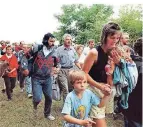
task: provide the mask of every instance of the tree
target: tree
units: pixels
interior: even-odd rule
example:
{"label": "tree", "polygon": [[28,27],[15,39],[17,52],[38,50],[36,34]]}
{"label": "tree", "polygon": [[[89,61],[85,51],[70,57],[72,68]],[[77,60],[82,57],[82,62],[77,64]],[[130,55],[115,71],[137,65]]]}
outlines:
{"label": "tree", "polygon": [[119,10],[119,18],[113,20],[120,24],[121,28],[122,26],[123,31],[129,33],[130,37],[130,42],[132,43],[138,38],[142,36],[142,22],[143,24],[142,20],[143,12],[142,12],[143,10],[142,5],[128,5],[124,6],[121,6]]}
{"label": "tree", "polygon": [[59,41],[62,42],[62,37],[65,33],[69,33],[70,34],[74,37],[75,41],[75,43],[86,44],[87,40],[92,39],[94,39],[96,43],[100,41],[100,35],[102,27],[102,25],[106,23],[109,19],[109,18],[113,13],[113,7],[111,6],[106,6],[102,4],[95,4],[89,7],[88,7],[81,4],[76,5],[74,4],[72,5],[65,5],[61,8],[63,12],[63,13],[59,15],[55,15],[55,17],[61,24],[57,32],[54,32],[54,34]]}

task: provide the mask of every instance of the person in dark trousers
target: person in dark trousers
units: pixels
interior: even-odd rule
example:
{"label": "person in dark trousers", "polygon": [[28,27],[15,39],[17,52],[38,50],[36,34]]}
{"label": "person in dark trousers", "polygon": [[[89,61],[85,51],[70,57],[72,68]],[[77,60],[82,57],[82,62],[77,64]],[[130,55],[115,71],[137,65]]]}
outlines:
{"label": "person in dark trousers", "polygon": [[53,57],[56,49],[54,45],[55,39],[55,37],[50,33],[48,33],[44,35],[42,43],[44,44],[39,47],[41,48],[37,48],[40,46],[36,45],[33,48],[34,55],[33,53],[33,62],[32,64],[29,63],[29,65],[30,74],[32,82],[33,100],[34,112],[37,117],[37,107],[40,102],[41,102],[42,96],[42,91],[45,97],[45,101],[44,114],[45,118],[49,119],[50,120],[55,120],[55,118],[51,115],[52,97],[52,70],[54,65],[54,61]]}
{"label": "person in dark trousers", "polygon": [[71,70],[76,69],[76,67],[80,69],[81,69],[80,65],[78,61],[78,57],[76,52],[74,48],[71,44],[72,44],[72,36],[69,34],[64,34],[63,38],[63,42],[64,41],[62,46],[58,47],[56,52],[58,59],[59,57],[59,62],[60,70],[58,74],[57,81],[58,79],[58,82],[61,92],[63,92],[63,100],[64,102],[67,95],[73,88],[69,81],[68,76],[68,72]]}
{"label": "person in dark trousers", "polygon": [[12,96],[13,90],[15,86],[17,74],[18,62],[16,57],[12,52],[12,48],[9,44],[6,48],[6,52],[0,59],[0,60],[8,62],[9,65],[4,75],[3,76],[6,88],[6,92],[8,100],[9,102],[12,98]]}
{"label": "person in dark trousers", "polygon": [[28,61],[31,56],[30,54],[30,50],[27,44],[23,44],[23,49],[18,52],[17,55],[19,66],[19,74],[20,88],[21,88],[20,92],[24,92],[24,85],[26,85],[26,90],[28,98],[31,98],[32,96],[32,88],[31,81],[31,77],[27,76],[26,73],[28,70]]}
{"label": "person in dark trousers", "polygon": [[143,66],[142,59],[143,61],[142,54],[142,48],[143,38],[139,38],[135,43],[134,46],[134,50],[136,54],[136,55],[131,56],[133,60],[136,64],[138,71],[138,80],[135,88],[131,94],[129,96],[128,105],[129,103],[129,108],[125,110],[122,110],[123,115],[124,113],[125,123],[125,127],[142,127],[142,72]]}

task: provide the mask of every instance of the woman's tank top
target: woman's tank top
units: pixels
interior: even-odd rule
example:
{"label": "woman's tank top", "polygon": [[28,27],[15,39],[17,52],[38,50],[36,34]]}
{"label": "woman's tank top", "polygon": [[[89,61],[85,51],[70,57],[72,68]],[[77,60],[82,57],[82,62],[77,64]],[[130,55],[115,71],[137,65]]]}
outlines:
{"label": "woman's tank top", "polygon": [[95,81],[100,82],[107,83],[107,76],[105,71],[105,67],[107,63],[108,59],[108,55],[105,53],[101,47],[102,46],[99,46],[96,48],[98,52],[98,58],[96,62],[97,63],[94,63],[90,71],[89,70],[89,74]]}

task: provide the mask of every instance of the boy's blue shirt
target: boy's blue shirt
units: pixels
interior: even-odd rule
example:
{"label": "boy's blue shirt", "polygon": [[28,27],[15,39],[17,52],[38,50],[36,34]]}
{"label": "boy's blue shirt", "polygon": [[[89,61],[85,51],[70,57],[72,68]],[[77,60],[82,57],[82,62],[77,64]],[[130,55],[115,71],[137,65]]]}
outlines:
{"label": "boy's blue shirt", "polygon": [[[85,90],[81,99],[79,99],[75,93],[75,91],[74,90],[67,95],[64,105],[62,112],[62,114],[64,114],[65,116],[65,114],[73,116],[74,118],[81,119],[87,119],[89,115],[90,110],[92,105],[97,105],[95,106],[99,105],[100,101],[100,98],[96,96],[93,92],[87,89],[88,90]],[[82,127],[79,125],[72,124],[70,123],[64,122],[64,127],[70,126],[71,127]]]}

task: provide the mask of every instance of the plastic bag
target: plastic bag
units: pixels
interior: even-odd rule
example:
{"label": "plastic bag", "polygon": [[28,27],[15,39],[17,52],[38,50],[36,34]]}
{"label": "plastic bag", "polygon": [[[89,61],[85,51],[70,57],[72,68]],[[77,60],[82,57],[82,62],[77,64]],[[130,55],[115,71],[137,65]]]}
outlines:
{"label": "plastic bag", "polygon": [[53,80],[52,89],[52,99],[56,101],[60,101],[61,99],[60,89],[55,76],[53,76]]}

